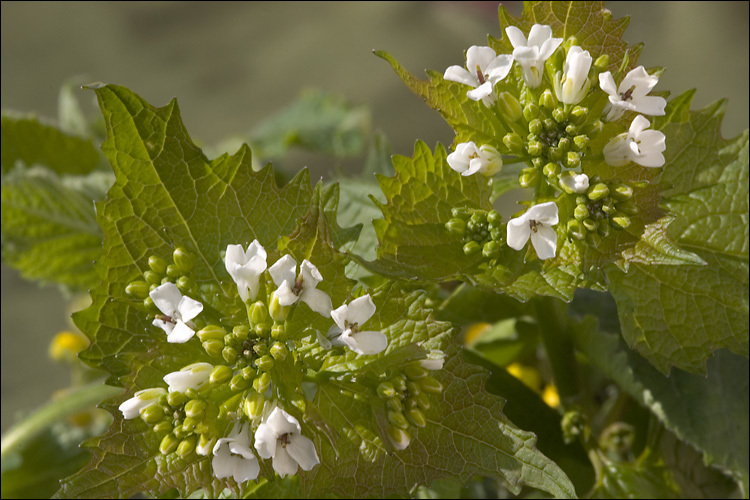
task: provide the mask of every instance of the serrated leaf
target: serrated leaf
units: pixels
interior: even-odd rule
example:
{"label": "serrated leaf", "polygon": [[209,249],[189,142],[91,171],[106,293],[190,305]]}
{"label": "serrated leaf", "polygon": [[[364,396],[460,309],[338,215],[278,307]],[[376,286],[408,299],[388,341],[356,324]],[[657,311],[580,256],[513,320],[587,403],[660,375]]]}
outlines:
{"label": "serrated leaf", "polygon": [[748,479],[749,430],[747,417],[749,411],[747,394],[750,386],[748,360],[725,351],[718,351],[707,361],[707,375],[703,376],[675,370],[667,378],[637,354],[628,349],[616,335],[600,331],[593,318],[588,318],[574,326],[571,330],[577,345],[601,370],[644,406],[649,408],[662,422],[680,438],[703,451],[705,461],[728,471],[747,485]]}
{"label": "serrated leaf", "polygon": [[749,280],[748,253],[748,132],[730,140],[721,139],[719,130],[724,104],[718,103],[697,112],[689,112],[691,91],[670,102],[668,115],[654,122],[666,135],[668,147],[661,182],[672,185],[671,196],[662,202],[676,218],[667,228],[671,239],[707,263],[703,266],[659,266],[633,265],[627,274],[611,267],[607,272],[618,308],[624,339],[665,374],[673,366],[696,372],[704,372],[706,361],[716,349],[726,348],[743,355],[748,356],[748,286]]}
{"label": "serrated leaf", "polygon": [[60,174],[82,175],[88,173],[101,164],[102,156],[90,139],[69,134],[34,116],[16,114],[3,112],[1,128],[2,141],[0,165],[3,173],[11,169],[20,159],[26,166],[43,165]]}
{"label": "serrated leaf", "polygon": [[100,257],[102,246],[102,233],[96,219],[93,201],[102,198],[113,180],[109,174],[93,173],[86,177],[60,177],[47,169],[36,167],[31,169],[18,169],[2,177],[2,261],[19,270],[26,279],[35,280],[45,283],[56,283],[74,290],[87,290],[99,282],[92,263]]}

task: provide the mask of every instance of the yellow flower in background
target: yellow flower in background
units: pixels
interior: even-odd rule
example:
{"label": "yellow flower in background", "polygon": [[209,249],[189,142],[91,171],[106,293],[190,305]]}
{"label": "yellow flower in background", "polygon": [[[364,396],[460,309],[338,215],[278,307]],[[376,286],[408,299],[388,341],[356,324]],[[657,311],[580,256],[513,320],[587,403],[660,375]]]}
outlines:
{"label": "yellow flower in background", "polygon": [[532,390],[538,393],[540,393],[543,381],[541,375],[537,369],[533,367],[523,365],[517,362],[509,365],[505,368],[508,372],[523,383]]}
{"label": "yellow flower in background", "polygon": [[548,406],[552,408],[556,408],[560,405],[560,400],[558,392],[555,385],[551,384],[545,386],[542,394],[542,398]]}
{"label": "yellow flower in background", "polygon": [[70,331],[60,331],[52,340],[49,347],[49,355],[52,359],[60,361],[68,361],[75,360],[78,353],[87,347],[89,343],[87,338],[83,334]]}

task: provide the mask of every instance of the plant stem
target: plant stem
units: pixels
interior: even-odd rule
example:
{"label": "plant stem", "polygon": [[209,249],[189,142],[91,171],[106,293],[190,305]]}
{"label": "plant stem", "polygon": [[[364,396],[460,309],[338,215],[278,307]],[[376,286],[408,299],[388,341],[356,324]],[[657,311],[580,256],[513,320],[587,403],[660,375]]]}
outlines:
{"label": "plant stem", "polygon": [[541,297],[536,301],[537,318],[540,328],[542,340],[544,344],[552,370],[554,382],[558,390],[563,408],[576,401],[580,398],[574,347],[568,332],[565,304],[561,300],[549,297]]}
{"label": "plant stem", "polygon": [[48,403],[13,427],[3,436],[0,446],[0,459],[5,459],[9,453],[20,447],[24,443],[32,439],[51,425],[69,415],[92,407],[106,399],[122,392],[123,389],[105,385],[99,380],[72,391],[61,398]]}

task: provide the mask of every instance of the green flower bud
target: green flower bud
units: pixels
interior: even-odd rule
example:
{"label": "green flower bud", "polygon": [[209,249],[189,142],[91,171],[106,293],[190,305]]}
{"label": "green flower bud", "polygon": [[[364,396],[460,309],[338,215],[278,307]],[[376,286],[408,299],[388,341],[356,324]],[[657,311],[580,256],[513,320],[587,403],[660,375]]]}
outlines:
{"label": "green flower bud", "polygon": [[494,210],[490,210],[487,214],[487,222],[490,224],[494,226],[499,226],[502,221],[502,217],[498,211]]}
{"label": "green flower bud", "polygon": [[425,427],[426,423],[426,419],[424,413],[417,408],[413,408],[406,411],[406,416],[409,422],[416,427],[421,428]]}
{"label": "green flower bud", "polygon": [[387,405],[390,409],[394,411],[399,412],[403,411],[403,405],[401,399],[398,397],[394,397],[392,398],[387,400]]}
{"label": "green flower bud", "polygon": [[[185,428],[183,421],[175,421],[175,425],[171,435],[175,437],[178,441],[188,436],[192,432],[189,427]],[[194,422],[191,418],[188,422],[188,425],[190,425]]]}
{"label": "green flower bud", "polygon": [[590,218],[586,218],[581,221],[581,222],[586,230],[591,232],[596,231],[598,227],[598,223]]}
{"label": "green flower bud", "polygon": [[419,385],[415,382],[410,380],[411,381],[407,381],[407,390],[410,396],[415,396],[421,393],[421,389]]}
{"label": "green flower bud", "polygon": [[552,112],[553,119],[558,123],[562,123],[566,121],[567,119],[567,113],[565,112],[563,107],[556,107]]}
{"label": "green flower bud", "polygon": [[578,134],[578,127],[573,124],[569,124],[565,127],[565,131],[568,136],[574,136]]}
{"label": "green flower bud", "polygon": [[253,392],[246,397],[243,403],[243,409],[245,414],[250,418],[257,418],[261,416],[264,408],[265,400],[261,394],[257,392]]}
{"label": "green flower bud", "polygon": [[463,219],[457,218],[451,218],[445,225],[445,226],[449,233],[458,236],[463,236],[466,229],[466,223]]}
{"label": "green flower bud", "polygon": [[535,168],[529,168],[527,167],[522,170],[519,175],[519,182],[521,186],[525,188],[529,188],[534,187],[537,183],[539,177],[538,172]]}
{"label": "green flower bud", "polygon": [[[168,284],[166,283],[170,283],[173,281],[168,277],[164,277],[160,282],[161,285]],[[158,286],[156,285],[152,285],[156,288]]]}
{"label": "green flower bud", "polygon": [[248,325],[242,324],[244,325],[238,325],[234,327],[232,333],[235,338],[240,342],[244,341],[248,338],[250,329]]}
{"label": "green flower bud", "polygon": [[620,213],[616,212],[616,215],[611,218],[611,224],[615,229],[622,230],[627,229],[631,224],[631,219],[627,215]]}
{"label": "green flower bud", "polygon": [[636,215],[639,211],[638,206],[634,204],[632,200],[626,200],[628,201],[621,202],[617,205],[617,209],[621,212],[629,216]]}
{"label": "green flower bud", "polygon": [[184,294],[188,294],[193,288],[195,284],[193,280],[186,276],[182,276],[177,279],[176,285],[180,291]]}
{"label": "green flower bud", "polygon": [[140,416],[143,421],[150,425],[156,424],[162,420],[165,417],[164,410],[160,405],[156,404],[152,404],[140,410]]}
{"label": "green flower bud", "polygon": [[553,110],[557,105],[556,99],[550,89],[546,89],[541,95],[539,99],[539,106],[543,107],[549,111]]}
{"label": "green flower bud", "polygon": [[233,374],[233,370],[229,366],[223,365],[217,365],[211,372],[209,378],[210,383],[215,385],[220,384],[225,382],[231,378]]}
{"label": "green flower bud", "polygon": [[588,146],[590,141],[589,140],[588,136],[584,135],[577,135],[573,139],[575,147],[578,151],[582,151],[586,149]]}
{"label": "green flower bud", "polygon": [[222,356],[227,363],[234,363],[236,360],[238,355],[236,350],[230,346],[225,346],[222,350]]}
{"label": "green flower bud", "polygon": [[583,239],[586,235],[586,231],[584,227],[579,220],[574,219],[570,219],[567,223],[567,229],[569,234],[579,240]]}
{"label": "green flower bud", "polygon": [[531,133],[537,135],[541,134],[544,130],[544,127],[542,123],[539,119],[534,119],[529,122],[529,126],[528,128]]}
{"label": "green flower bud", "polygon": [[580,166],[581,162],[580,153],[573,151],[569,151],[565,157],[565,162],[569,168],[576,168]]}
{"label": "green flower bud", "polygon": [[571,146],[571,142],[569,138],[565,137],[564,137],[560,139],[559,139],[557,148],[558,147],[562,152],[565,152],[569,150]]}
{"label": "green flower bud", "polygon": [[166,269],[168,264],[165,260],[155,255],[151,255],[148,260],[148,264],[151,270],[157,274],[162,275],[166,274]]}
{"label": "green flower bud", "polygon": [[622,201],[628,200],[632,197],[633,193],[633,188],[625,184],[617,184],[612,191],[612,196],[615,200]]}
{"label": "green flower bud", "polygon": [[378,386],[376,390],[378,396],[382,399],[387,399],[395,397],[397,393],[393,385],[389,382],[381,382]]}
{"label": "green flower bud", "polygon": [[172,434],[167,434],[161,441],[159,449],[162,454],[165,455],[169,454],[175,451],[180,443],[180,439]]}
{"label": "green flower bud", "polygon": [[222,340],[224,341],[225,346],[229,346],[234,347],[236,344],[236,340],[234,336],[230,334],[226,334],[223,338]]}
{"label": "green flower bud", "polygon": [[413,408],[417,408],[417,403],[416,396],[409,396],[404,399],[404,406],[407,410],[407,411]]}
{"label": "green flower bud", "polygon": [[253,380],[253,387],[257,393],[263,394],[269,387],[272,381],[271,375],[265,372]]}
{"label": "green flower bud", "polygon": [[451,209],[452,216],[455,217],[464,218],[468,217],[472,214],[473,210],[469,208],[465,207],[455,207]]}
{"label": "green flower bud", "polygon": [[157,309],[153,301],[150,296],[144,299],[143,302],[144,307],[149,310],[157,310]]}
{"label": "green flower bud", "polygon": [[615,206],[613,200],[607,200],[607,202],[603,204],[602,203],[601,210],[606,214],[612,214],[616,211]]}
{"label": "green flower bud", "polygon": [[173,429],[172,424],[169,420],[162,420],[153,426],[153,431],[158,435],[163,435],[171,433]]}
{"label": "green flower bud", "polygon": [[280,342],[275,342],[270,349],[270,353],[274,360],[284,360],[289,355],[289,351],[286,345]]}
{"label": "green flower bud", "polygon": [[250,306],[249,310],[251,323],[255,325],[262,323],[268,322],[269,318],[268,309],[265,304],[265,303],[261,301],[257,301]]}
{"label": "green flower bud", "polygon": [[493,228],[490,232],[490,236],[493,241],[499,242],[503,242],[505,237],[505,232],[502,228],[498,227],[499,228]]}
{"label": "green flower bud", "polygon": [[197,436],[191,436],[182,440],[177,448],[176,452],[181,458],[185,458],[195,451],[196,443],[197,445],[198,440]]}
{"label": "green flower bud", "polygon": [[609,189],[606,184],[602,183],[598,183],[592,187],[587,191],[588,198],[595,201],[603,198],[609,195]]}
{"label": "green flower bud", "polygon": [[532,103],[528,103],[524,108],[523,113],[524,118],[529,122],[534,119],[539,117],[541,112],[537,106]]}
{"label": "green flower bud", "polygon": [[399,376],[393,378],[391,381],[398,392],[402,392],[406,391],[406,380],[404,376],[403,375],[399,375]]}
{"label": "green flower bud", "polygon": [[410,379],[415,380],[420,379],[428,375],[428,371],[420,366],[412,364],[407,366],[404,370],[404,374]]}
{"label": "green flower bud", "polygon": [[158,274],[150,270],[148,270],[143,273],[143,275],[147,283],[152,284],[158,285],[161,284],[162,277]]}
{"label": "green flower bud", "polygon": [[210,340],[221,340],[223,344],[223,341],[224,338],[227,333],[225,329],[217,325],[209,324],[197,332],[197,335],[202,342]]}
{"label": "green flower bud", "polygon": [[126,294],[135,298],[140,299],[144,299],[148,297],[149,289],[149,285],[146,281],[138,280],[137,281],[133,281],[128,284],[125,289]]}
{"label": "green flower bud", "polygon": [[232,377],[230,384],[230,388],[233,392],[237,392],[245,389],[250,386],[250,382],[244,378],[241,374],[237,374]]}
{"label": "green flower bud", "polygon": [[255,326],[254,331],[257,337],[268,337],[270,334],[271,329],[271,325],[267,323],[261,323],[256,325]]}
{"label": "green flower bud", "polygon": [[594,66],[598,71],[602,72],[606,71],[607,67],[608,67],[610,58],[608,54],[601,54],[594,62]]}
{"label": "green flower bud", "polygon": [[403,414],[403,413],[390,410],[387,413],[387,418],[390,424],[396,427],[404,430],[408,428],[408,423],[406,419]]}
{"label": "green flower bud", "polygon": [[283,339],[285,335],[285,328],[284,324],[274,324],[271,330],[271,336],[273,340]]}
{"label": "green flower bud", "polygon": [[598,226],[597,231],[602,237],[606,237],[610,234],[611,230],[610,224],[608,220],[601,220],[599,223],[599,228]]}
{"label": "green flower bud", "polygon": [[588,113],[588,108],[576,105],[572,110],[571,109],[570,118],[574,123],[579,125],[584,122],[586,117]]}
{"label": "green flower bud", "polygon": [[269,371],[274,365],[274,359],[270,355],[266,354],[255,360],[255,364],[257,369],[261,371]]}
{"label": "green flower bud", "polygon": [[507,92],[500,92],[497,97],[497,102],[503,115],[511,122],[515,122],[521,118],[523,111],[519,101],[511,94]]}
{"label": "green flower bud", "polygon": [[577,205],[574,211],[574,215],[575,219],[581,221],[589,217],[590,215],[588,208],[585,204],[580,204],[582,205]]}
{"label": "green flower bud", "polygon": [[173,253],[173,258],[175,266],[183,273],[188,273],[193,269],[194,263],[194,256],[190,253],[183,247],[178,247]]}
{"label": "green flower bud", "polygon": [[558,127],[557,126],[557,122],[556,122],[551,118],[545,118],[543,121],[545,129],[548,131],[557,131]]}
{"label": "green flower bud", "polygon": [[424,411],[430,409],[431,405],[428,394],[425,392],[420,392],[416,397],[416,402],[418,407]]}
{"label": "green flower bud", "polygon": [[171,264],[167,266],[166,273],[167,277],[174,279],[176,279],[182,275],[182,273],[179,268],[175,265]]}
{"label": "green flower bud", "polygon": [[262,356],[266,354],[268,354],[269,351],[267,342],[263,341],[260,341],[253,345],[253,350],[258,356]]}
{"label": "green flower bud", "polygon": [[482,255],[486,258],[492,259],[498,257],[500,253],[501,248],[502,248],[501,244],[496,241],[490,241],[485,243],[482,249]]}
{"label": "green flower bud", "polygon": [[558,164],[550,162],[545,165],[543,171],[544,175],[549,178],[555,178],[559,176],[561,172],[561,168]]}
{"label": "green flower bud", "polygon": [[443,388],[442,384],[434,378],[430,376],[427,376],[419,379],[419,383],[423,391],[435,394],[438,394],[442,392]]}
{"label": "green flower bud", "polygon": [[527,146],[527,150],[530,155],[535,156],[540,156],[543,152],[543,146],[541,142],[534,140],[536,141],[530,141]]}
{"label": "green flower bud", "polygon": [[269,312],[272,319],[277,322],[282,323],[286,320],[290,310],[290,306],[283,306],[279,304],[279,300],[277,296],[275,290],[271,296],[271,303],[269,308]]}
{"label": "green flower bud", "polygon": [[393,445],[396,449],[401,450],[405,449],[410,443],[411,437],[407,431],[394,426],[388,425],[387,430],[388,435]]}
{"label": "green flower bud", "polygon": [[563,152],[557,147],[550,147],[548,150],[548,155],[547,153],[548,158],[556,162],[561,161],[563,157]]}
{"label": "green flower bud", "polygon": [[185,406],[185,412],[186,416],[192,418],[196,419],[202,415],[205,411],[207,405],[205,401],[198,399],[193,399],[188,402]]}
{"label": "green flower bud", "polygon": [[586,127],[584,130],[585,135],[592,139],[596,138],[603,129],[603,124],[601,120],[597,120]]}
{"label": "green flower bud", "polygon": [[251,380],[255,378],[257,375],[257,371],[253,368],[250,366],[246,366],[241,370],[241,374],[243,378],[247,380]]}
{"label": "green flower bud", "polygon": [[481,250],[481,246],[475,241],[469,241],[463,246],[463,250],[466,255],[472,255],[477,253]]}
{"label": "green flower bud", "polygon": [[185,390],[185,392],[186,396],[190,399],[198,399],[201,397],[199,393],[194,389],[193,388],[189,388]]}
{"label": "green flower bud", "polygon": [[203,342],[202,341],[202,346],[209,356],[213,358],[222,358],[222,351],[224,347],[224,344],[222,340],[213,339]]}
{"label": "green flower bud", "polygon": [[538,169],[542,168],[545,162],[546,161],[542,158],[536,157],[531,159],[531,162],[534,168]]}
{"label": "green flower bud", "polygon": [[168,393],[167,398],[168,403],[172,408],[176,408],[182,406],[189,399],[185,394],[181,392],[176,391]]}
{"label": "green flower bud", "polygon": [[508,133],[503,138],[503,142],[510,152],[516,154],[520,154],[523,149],[523,139],[516,133]]}

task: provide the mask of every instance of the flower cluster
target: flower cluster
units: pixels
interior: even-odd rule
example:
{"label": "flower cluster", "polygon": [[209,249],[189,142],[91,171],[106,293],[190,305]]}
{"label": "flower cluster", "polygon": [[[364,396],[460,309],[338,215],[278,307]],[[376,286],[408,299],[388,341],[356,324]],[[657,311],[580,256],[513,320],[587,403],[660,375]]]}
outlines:
{"label": "flower cluster", "polygon": [[[558,253],[558,239],[574,242],[585,241],[594,246],[611,234],[609,230],[627,229],[637,204],[631,199],[643,183],[612,175],[602,176],[601,161],[610,167],[621,168],[634,164],[649,168],[664,166],[665,134],[651,128],[651,122],[642,115],[664,116],[666,103],[663,97],[649,95],[658,82],[658,74],[649,74],[641,65],[624,74],[623,68],[614,73],[608,70],[609,58],[607,54],[594,55],[577,44],[576,38],[555,38],[551,26],[534,24],[526,37],[520,28],[510,26],[505,31],[513,52],[509,54],[496,53],[496,48],[473,46],[466,52],[466,67],[451,66],[444,73],[444,80],[466,86],[468,100],[479,101],[493,112],[507,132],[500,138],[458,142],[447,158],[448,165],[463,176],[481,174],[490,177],[499,172],[505,163],[526,163],[518,178],[521,187],[534,189],[533,200],[525,211],[505,224],[505,230],[498,226],[499,216],[487,214],[462,216],[460,206],[446,226],[449,231],[463,237],[465,254],[481,251],[491,261],[505,244],[513,250],[523,250],[530,239],[537,259],[554,259]],[[609,139],[602,142],[600,134]]]}

